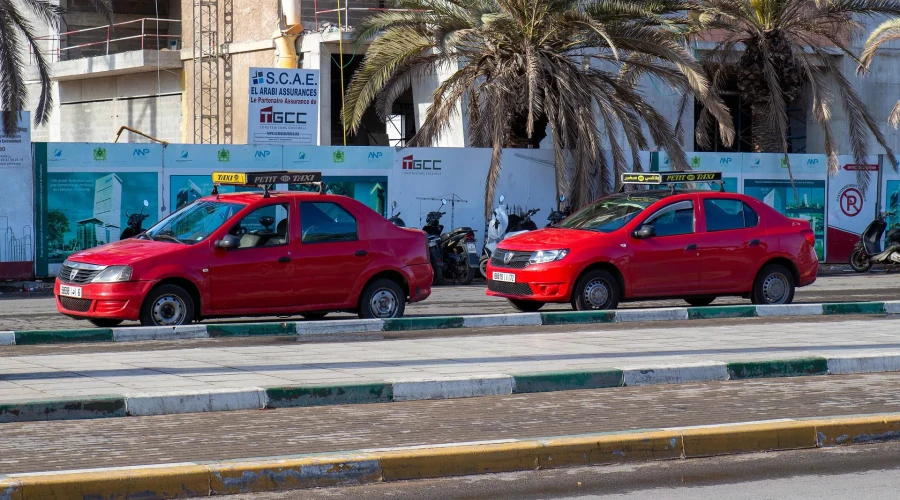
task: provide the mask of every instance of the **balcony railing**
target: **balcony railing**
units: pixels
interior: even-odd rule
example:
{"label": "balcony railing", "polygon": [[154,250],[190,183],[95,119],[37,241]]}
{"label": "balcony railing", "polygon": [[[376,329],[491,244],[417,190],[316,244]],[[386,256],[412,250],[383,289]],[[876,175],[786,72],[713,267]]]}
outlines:
{"label": "balcony railing", "polygon": [[[170,25],[181,25],[181,20],[150,18],[142,18],[136,20],[96,27],[65,32],[58,35],[37,38],[44,44],[44,54],[51,63],[139,50],[159,50],[164,49],[177,50],[181,48],[181,36],[168,33]],[[166,28],[161,28],[160,24],[166,24]],[[35,56],[32,51],[32,64]]]}

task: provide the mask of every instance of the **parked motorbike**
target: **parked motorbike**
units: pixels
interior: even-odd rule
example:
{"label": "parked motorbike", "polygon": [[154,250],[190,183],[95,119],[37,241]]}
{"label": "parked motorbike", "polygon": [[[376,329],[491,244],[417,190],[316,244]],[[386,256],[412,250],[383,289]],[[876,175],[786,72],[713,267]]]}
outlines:
{"label": "parked motorbike", "polygon": [[[439,224],[441,216],[446,214],[445,212],[435,211],[429,213],[426,218],[426,226],[422,228],[429,236],[429,245],[435,277],[433,285],[438,285],[449,279],[464,285],[470,284],[474,278],[478,260],[476,251],[474,230],[466,226],[454,228],[448,233],[442,233],[443,226]],[[435,260],[431,245],[433,236],[437,236],[435,241],[439,260]],[[446,200],[441,200],[442,206],[446,204]]]}
{"label": "parked motorbike", "polygon": [[487,236],[485,242],[479,262],[479,268],[483,277],[487,278],[487,265],[499,242],[507,237],[524,232],[538,229],[536,225],[530,218],[540,209],[533,209],[520,216],[516,214],[508,214],[506,204],[504,206],[505,196],[501,194],[499,200],[498,207],[493,210],[493,214],[488,226]]}
{"label": "parked motorbike", "polygon": [[[853,270],[859,273],[867,272],[873,264],[882,264],[889,267],[900,267],[900,228],[895,228],[885,232],[887,226],[886,217],[894,215],[894,212],[883,212],[867,226],[860,236],[860,240],[854,248],[850,256],[849,263]],[[881,251],[881,240],[883,234],[887,243],[885,251]]]}
{"label": "parked motorbike", "polygon": [[571,208],[568,206],[563,209],[561,205],[565,200],[565,196],[560,194],[558,201],[557,207],[555,210],[551,210],[550,214],[548,215],[548,219],[549,223],[544,227],[551,227],[556,225],[560,222],[571,213]]}
{"label": "parked motorbike", "polygon": [[[434,275],[432,285],[437,286],[443,284],[443,262],[441,249],[439,245],[440,239],[444,227],[440,223],[440,218],[447,213],[439,211],[430,211],[426,216],[426,225],[421,229],[426,233],[428,240],[430,262],[432,266]],[[442,208],[447,202],[442,198],[441,203]]]}
{"label": "parked motorbike", "polygon": [[144,208],[149,207],[149,202],[145,199],[143,202],[143,207],[139,213],[128,214],[126,211],[127,221],[127,227],[122,232],[120,236],[120,240],[131,238],[143,232],[142,225],[143,221],[150,215],[143,213]]}
{"label": "parked motorbike", "polygon": [[391,205],[392,216],[389,219],[389,221],[399,227],[406,227],[404,221],[400,217],[400,211],[395,211],[398,205],[396,201],[393,201]]}

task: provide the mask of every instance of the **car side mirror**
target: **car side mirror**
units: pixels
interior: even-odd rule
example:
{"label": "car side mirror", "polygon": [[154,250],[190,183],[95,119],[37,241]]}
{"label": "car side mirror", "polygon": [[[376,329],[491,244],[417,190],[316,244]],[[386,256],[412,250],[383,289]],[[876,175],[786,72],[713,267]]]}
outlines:
{"label": "car side mirror", "polygon": [[649,224],[645,224],[633,233],[633,236],[638,239],[645,239],[650,238],[656,236],[656,232],[654,226]]}
{"label": "car side mirror", "polygon": [[239,248],[240,244],[240,238],[233,235],[226,235],[221,239],[216,241],[214,247],[227,250],[230,249],[235,249]]}

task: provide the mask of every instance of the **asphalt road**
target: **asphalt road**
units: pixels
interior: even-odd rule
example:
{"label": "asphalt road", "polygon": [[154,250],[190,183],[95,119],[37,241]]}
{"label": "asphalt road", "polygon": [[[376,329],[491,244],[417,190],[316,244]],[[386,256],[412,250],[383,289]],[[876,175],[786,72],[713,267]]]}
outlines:
{"label": "asphalt road", "polygon": [[[811,286],[798,289],[795,298],[796,303],[864,301],[879,301],[900,299],[900,279],[893,274],[871,273],[862,275],[851,273],[837,273],[821,277]],[[485,296],[484,285],[436,287],[427,301],[410,305],[407,309],[407,316],[427,316],[489,314],[502,314],[515,312],[505,299]],[[54,298],[45,296],[13,295],[0,295],[0,330],[33,330],[79,328],[92,327],[89,323],[69,318],[57,313]],[[619,306],[624,308],[637,307],[670,307],[687,305],[681,300],[624,303]],[[724,297],[716,300],[715,304],[749,304],[748,300],[737,297]],[[253,321],[280,320],[277,318],[242,318],[217,321]],[[544,310],[571,310],[569,305],[547,305]],[[355,316],[347,314],[332,314],[329,318],[350,318]],[[127,322],[122,325],[137,325],[137,322]]]}
{"label": "asphalt road", "polygon": [[433,499],[504,500],[564,499],[569,500],[606,499],[636,500],[641,499],[682,500],[706,499],[753,500],[775,499],[856,500],[879,500],[897,498],[900,487],[900,443],[894,442],[843,448],[821,449],[647,463],[630,466],[586,467],[391,483],[301,491],[225,496],[223,500],[352,499],[380,498],[427,500]]}

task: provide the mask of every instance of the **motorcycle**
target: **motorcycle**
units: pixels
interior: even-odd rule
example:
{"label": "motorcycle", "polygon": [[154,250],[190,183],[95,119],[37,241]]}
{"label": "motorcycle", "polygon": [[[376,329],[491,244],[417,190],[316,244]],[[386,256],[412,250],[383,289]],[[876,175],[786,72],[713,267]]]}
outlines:
{"label": "motorcycle", "polygon": [[[443,284],[443,264],[442,253],[439,246],[440,238],[444,227],[440,223],[441,216],[447,212],[438,211],[430,211],[426,216],[426,223],[422,229],[426,234],[428,243],[430,260],[433,270],[433,278],[432,285],[437,286]],[[441,204],[442,208],[446,204],[446,200],[442,199]]]}
{"label": "motorcycle", "polygon": [[389,220],[392,223],[399,227],[406,227],[404,221],[400,217],[400,211],[394,212],[397,207],[397,202],[393,201],[391,205],[391,209],[393,213]]}
{"label": "motorcycle", "polygon": [[144,214],[143,209],[149,207],[149,202],[145,199],[143,202],[143,207],[139,213],[128,214],[126,211],[127,221],[127,227],[122,232],[120,236],[120,240],[131,238],[143,232],[142,225],[143,221],[148,218],[149,214]]}
{"label": "motorcycle", "polygon": [[[890,267],[900,267],[900,228],[892,228],[885,234],[887,226],[886,217],[894,215],[894,212],[883,212],[872,222],[867,226],[860,236],[860,240],[856,245],[850,256],[849,262],[852,269],[859,273],[867,272],[873,264],[883,264]],[[881,240],[884,234],[887,248],[882,252],[881,248]]]}
{"label": "motorcycle", "polygon": [[556,225],[560,222],[566,217],[570,215],[571,211],[570,207],[568,206],[564,209],[561,208],[561,203],[565,201],[565,196],[560,194],[558,201],[557,208],[551,211],[547,220],[550,222],[544,227],[552,227]]}
{"label": "motorcycle", "polygon": [[493,210],[493,215],[488,225],[487,237],[479,261],[479,268],[483,277],[487,278],[487,265],[499,242],[507,237],[537,229],[536,224],[530,219],[540,209],[533,209],[528,211],[522,216],[515,214],[508,214],[506,206],[504,204],[505,196],[501,194],[499,198],[499,203],[497,208]]}
{"label": "motorcycle", "polygon": [[[435,269],[435,285],[440,284],[446,279],[451,279],[462,285],[468,285],[473,281],[476,267],[478,263],[475,242],[474,230],[466,226],[454,228],[448,233],[442,233],[443,226],[439,224],[440,218],[445,212],[436,211],[429,213],[426,219],[426,226],[422,228],[429,236],[429,247],[431,243],[431,237],[437,234],[436,244],[439,255],[438,266],[433,259],[432,264]],[[446,204],[446,200],[441,201],[442,206]]]}

